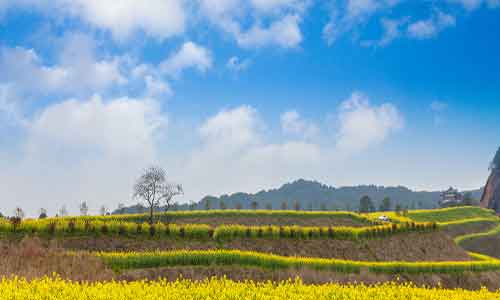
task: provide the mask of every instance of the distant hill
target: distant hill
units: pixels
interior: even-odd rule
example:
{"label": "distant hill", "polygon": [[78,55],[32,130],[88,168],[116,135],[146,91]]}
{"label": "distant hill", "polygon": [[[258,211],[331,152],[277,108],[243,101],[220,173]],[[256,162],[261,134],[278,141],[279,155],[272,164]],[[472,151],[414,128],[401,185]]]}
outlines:
{"label": "distant hill", "polygon": [[[402,186],[393,187],[389,187],[370,185],[364,185],[348,187],[341,187],[337,188],[314,181],[300,179],[293,182],[285,184],[278,189],[262,190],[254,194],[244,193],[236,193],[229,195],[223,195],[219,197],[211,196],[207,196],[202,199],[191,207],[186,204],[178,205],[177,209],[181,210],[196,209],[205,209],[208,203],[211,209],[217,209],[221,207],[221,201],[226,208],[235,208],[239,206],[244,209],[251,208],[251,202],[257,202],[259,208],[265,208],[271,205],[273,209],[280,209],[283,202],[286,202],[289,209],[293,209],[295,201],[299,203],[301,209],[307,210],[311,209],[318,210],[324,207],[329,210],[357,210],[359,205],[359,199],[366,195],[370,197],[374,203],[375,207],[379,207],[384,197],[390,197],[392,204],[392,209],[397,204],[410,209],[422,209],[437,208],[440,197],[440,191],[414,191]],[[115,213],[130,213],[145,212],[144,208],[139,205],[136,205],[112,212]],[[482,189],[469,191],[474,199],[481,199]],[[161,206],[158,210],[162,210]]]}

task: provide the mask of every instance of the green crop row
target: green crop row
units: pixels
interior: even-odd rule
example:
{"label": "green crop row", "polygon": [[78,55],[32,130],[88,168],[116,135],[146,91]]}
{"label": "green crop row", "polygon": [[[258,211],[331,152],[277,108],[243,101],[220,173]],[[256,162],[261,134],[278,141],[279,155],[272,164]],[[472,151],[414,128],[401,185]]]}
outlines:
{"label": "green crop row", "polygon": [[186,238],[211,238],[213,235],[213,228],[207,225],[201,224],[182,224],[184,225],[157,223],[153,225],[147,223],[122,222],[118,221],[83,220],[81,219],[69,220],[61,220],[56,221],[48,220],[32,220],[24,221],[18,224],[6,221],[0,221],[0,233],[35,234],[39,235],[60,236],[81,236],[98,235],[133,236],[158,237],[162,236]]}
{"label": "green crop row", "polygon": [[288,257],[256,252],[235,250],[180,250],[178,251],[150,252],[102,252],[94,254],[102,259],[104,263],[116,270],[150,268],[182,266],[190,265],[201,266],[223,265],[228,266],[250,266],[271,269],[285,269],[289,268],[323,270],[347,273],[359,273],[361,269],[366,269],[371,272],[392,274],[407,273],[415,274],[432,273],[447,273],[478,272],[500,270],[500,260],[467,261],[455,262],[372,262],[317,258],[295,257]]}
{"label": "green crop row", "polygon": [[311,227],[289,226],[259,226],[223,225],[214,228],[208,225],[198,224],[176,224],[156,223],[152,225],[148,223],[121,222],[115,220],[111,221],[72,219],[61,219],[57,220],[28,220],[18,223],[7,221],[0,221],[0,233],[11,233],[65,236],[80,235],[109,235],[132,236],[142,235],[150,237],[209,238],[213,238],[217,240],[226,240],[236,238],[323,238],[356,240],[362,238],[371,238],[388,236],[402,232],[422,232],[436,230],[438,226],[434,223],[409,223],[391,224],[362,227]]}
{"label": "green crop row", "polygon": [[102,252],[94,254],[104,260],[104,263],[116,270],[148,268],[183,266],[189,265],[192,266],[230,265],[259,267],[269,269],[305,268],[319,270],[329,270],[338,272],[353,273],[357,273],[361,270],[357,262],[316,258],[288,257],[264,253],[235,250],[179,250],[177,251],[149,252],[129,252],[125,253],[115,252]]}
{"label": "green crop row", "polygon": [[438,225],[439,227],[444,228],[456,226],[470,225],[475,224],[486,224],[499,223],[500,219],[495,216],[491,216],[493,217],[480,217],[465,219],[451,221],[445,222],[439,222]]}
{"label": "green crop row", "polygon": [[218,240],[226,240],[236,238],[249,238],[253,237],[276,238],[328,238],[346,240],[356,240],[362,238],[367,238],[384,237],[403,232],[423,232],[436,230],[438,226],[434,223],[402,223],[400,224],[391,224],[363,227],[346,227],[342,226],[332,227],[310,227],[288,226],[253,226],[231,225],[224,225],[217,227],[214,231],[214,238]]}
{"label": "green crop row", "polygon": [[[228,218],[232,217],[255,218],[268,216],[278,218],[286,217],[289,218],[329,218],[333,219],[344,218],[355,220],[364,223],[371,223],[376,222],[366,216],[361,214],[345,211],[303,211],[281,210],[233,210],[228,210],[186,211],[173,211],[154,214],[154,220],[162,222],[170,222],[175,223],[176,220],[196,218]],[[143,214],[128,214],[97,216],[81,216],[75,218],[85,220],[92,220],[109,221],[114,220],[118,221],[142,223],[149,220],[149,214],[145,213]],[[64,219],[73,219],[76,217],[64,217]]]}
{"label": "green crop row", "polygon": [[493,210],[478,207],[470,206],[464,206],[462,207],[453,207],[440,209],[420,210],[412,210],[408,211],[408,217],[415,221],[420,222],[447,222],[467,219],[476,218],[492,218],[496,216]]}

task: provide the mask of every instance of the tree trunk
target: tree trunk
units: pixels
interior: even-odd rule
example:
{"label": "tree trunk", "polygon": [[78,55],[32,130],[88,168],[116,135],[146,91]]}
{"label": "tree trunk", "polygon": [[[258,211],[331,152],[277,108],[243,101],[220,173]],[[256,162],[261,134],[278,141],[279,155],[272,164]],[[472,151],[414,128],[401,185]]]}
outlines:
{"label": "tree trunk", "polygon": [[150,207],[150,219],[149,221],[151,226],[153,223],[153,211],[154,207],[152,204]]}

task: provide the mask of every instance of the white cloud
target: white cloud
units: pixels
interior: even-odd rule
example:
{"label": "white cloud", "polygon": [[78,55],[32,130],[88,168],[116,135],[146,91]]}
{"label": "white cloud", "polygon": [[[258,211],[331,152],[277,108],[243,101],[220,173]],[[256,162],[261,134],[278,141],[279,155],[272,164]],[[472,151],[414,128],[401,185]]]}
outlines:
{"label": "white cloud", "polygon": [[149,64],[137,64],[137,59],[127,55],[121,56],[110,56],[99,52],[95,41],[89,35],[78,33],[69,33],[55,43],[60,50],[55,57],[55,62],[51,64],[44,62],[34,49],[0,47],[0,69],[4,70],[0,75],[0,84],[9,85],[16,93],[29,99],[37,98],[49,95],[54,96],[70,96],[87,97],[95,93],[103,93],[114,91],[118,88],[128,92],[132,91],[136,95],[142,95],[148,97],[161,97],[173,94],[169,81],[179,78],[184,70],[192,68],[204,73],[212,67],[212,56],[209,50],[192,42],[187,42],[182,45],[179,50],[173,53],[160,64],[156,66]]}
{"label": "white cloud", "polygon": [[348,0],[346,6],[346,17],[349,19],[358,19],[372,14],[381,7],[383,1],[371,0]]}
{"label": "white cloud", "polygon": [[146,75],[145,77],[146,89],[146,95],[149,97],[154,97],[164,95],[171,95],[173,92],[169,84],[165,81],[164,81],[157,79],[151,75]]}
{"label": "white cloud", "polygon": [[206,16],[208,20],[226,33],[230,34],[236,41],[238,45],[244,48],[255,48],[271,46],[276,46],[286,48],[293,48],[298,46],[302,40],[302,34],[299,26],[303,15],[307,9],[309,1],[301,0],[276,0],[266,1],[256,0],[249,2],[238,0],[201,0],[200,7],[202,14]]}
{"label": "white cloud", "polygon": [[349,99],[345,100],[341,105],[339,113],[339,118],[340,126],[338,134],[337,147],[341,152],[354,152],[361,151],[374,144],[377,144],[385,140],[391,132],[402,128],[404,124],[403,118],[395,106],[389,103],[385,103],[378,106],[374,106],[369,103],[369,99],[363,94],[358,92],[354,92]]}
{"label": "white cloud", "polygon": [[430,18],[426,20],[422,20],[409,24],[407,31],[409,36],[416,39],[426,39],[435,37],[439,32],[449,27],[455,26],[456,20],[454,16],[438,11],[435,15]]}
{"label": "white cloud", "polygon": [[341,33],[335,21],[331,20],[323,27],[322,32],[322,36],[325,41],[329,46],[333,44],[337,39]]}
{"label": "white cloud", "polygon": [[226,66],[229,70],[237,72],[243,71],[247,69],[251,62],[249,59],[245,59],[241,60],[240,58],[236,56],[233,56],[229,58],[226,64]]}
{"label": "white cloud", "polygon": [[5,185],[0,186],[0,193],[10,201],[2,206],[4,213],[10,213],[16,205],[25,208],[32,214],[41,206],[47,208],[52,215],[61,205],[66,204],[74,213],[79,202],[85,200],[90,202],[96,210],[102,203],[110,207],[115,207],[117,203],[130,201],[130,189],[138,171],[157,159],[157,145],[167,125],[167,118],[161,114],[158,102],[150,99],[134,99],[128,98],[104,99],[99,96],[94,96],[87,100],[68,100],[48,106],[29,121],[26,127],[26,138],[18,152],[8,161],[3,162],[0,179]]}
{"label": "white cloud", "polygon": [[[323,38],[328,45],[332,45],[339,37],[347,33],[356,32],[359,26],[367,22],[375,14],[382,11],[386,11],[399,4],[400,0],[346,0],[342,1],[332,1],[329,21],[324,26],[322,32]],[[358,34],[354,34],[355,37]]]}
{"label": "white cloud", "polygon": [[117,98],[105,103],[100,96],[94,96],[87,101],[69,100],[50,106],[42,111],[33,121],[30,127],[32,152],[38,152],[41,144],[48,146],[52,144],[63,148],[67,146],[71,149],[85,151],[89,150],[106,153],[119,153],[125,157],[129,157],[145,155],[150,156],[154,151],[154,146],[151,137],[158,129],[166,125],[166,119],[160,116],[158,105],[153,100],[143,99]]}
{"label": "white cloud", "polygon": [[12,86],[5,84],[0,84],[0,130],[4,126],[14,126],[18,125],[23,126],[24,124],[24,118],[21,111],[20,102]]}
{"label": "white cloud", "polygon": [[417,22],[416,22],[409,25],[408,30],[409,35],[414,38],[420,39],[424,39],[432,37],[436,35],[438,30],[436,26],[432,20],[422,20]]}
{"label": "white cloud", "polygon": [[307,7],[309,5],[309,1],[299,0],[250,0],[252,7],[256,9],[258,13],[265,14],[274,14],[282,12],[284,10],[289,9],[299,11],[304,11]]}
{"label": "white cloud", "polygon": [[68,17],[80,19],[83,23],[88,24],[95,28],[110,32],[115,39],[123,41],[127,39],[136,32],[143,32],[147,35],[161,40],[184,33],[185,27],[185,23],[187,18],[183,0],[156,0],[140,1],[130,0],[110,1],[88,0],[56,0],[52,1],[44,0],[22,0],[3,3],[3,9],[13,8],[36,9],[43,11],[47,16]]}
{"label": "white cloud", "polygon": [[[340,121],[339,140],[334,140],[325,136],[313,141],[307,137],[318,137],[321,133],[316,125],[303,119],[298,112],[290,110],[281,116],[282,129],[285,135],[278,137],[270,135],[266,125],[255,108],[247,105],[221,110],[190,130],[177,133],[182,136],[192,132],[199,141],[179,150],[166,153],[170,136],[165,136],[168,121],[157,101],[150,99],[114,98],[110,99],[94,96],[86,100],[70,99],[47,107],[28,120],[26,128],[26,138],[16,155],[0,162],[0,182],[5,183],[0,188],[0,194],[13,201],[2,207],[8,214],[16,203],[32,213],[41,205],[46,206],[52,214],[64,203],[75,213],[79,201],[88,200],[95,209],[102,204],[113,207],[120,202],[131,204],[130,190],[139,171],[152,162],[158,162],[175,176],[174,181],[182,183],[186,189],[186,194],[181,200],[198,200],[205,195],[270,188],[297,178],[324,178],[332,173],[324,166],[338,166],[346,161],[352,153],[386,140],[390,133],[402,126],[402,117],[394,106],[388,103],[377,106],[369,104],[365,96],[356,92],[343,103],[336,118]],[[33,199],[48,200],[41,204]],[[29,184],[30,190],[21,189]]]}
{"label": "white cloud", "polygon": [[287,134],[295,135],[299,136],[303,138],[316,138],[319,134],[319,128],[314,124],[303,119],[298,112],[294,110],[289,111],[285,112],[280,116],[281,125],[283,132]]}
{"label": "white cloud", "polygon": [[496,8],[500,6],[500,0],[448,0],[448,2],[462,5],[466,10],[471,11],[475,10],[479,8],[484,4],[485,4],[490,8]]}
{"label": "white cloud", "polygon": [[383,36],[378,43],[379,46],[386,46],[392,42],[394,40],[400,37],[401,36],[401,32],[400,30],[402,25],[403,25],[407,22],[407,18],[399,19],[398,20],[394,20],[383,18],[381,22],[384,32]]}
{"label": "white cloud", "polygon": [[237,37],[238,44],[245,48],[269,46],[273,46],[273,45],[285,48],[293,48],[299,45],[302,40],[302,34],[299,27],[299,24],[301,20],[298,15],[287,15],[282,18],[273,22],[267,28],[263,27],[259,24],[255,25],[246,32],[240,33]]}
{"label": "white cloud", "polygon": [[120,68],[120,59],[116,57],[109,59],[97,59],[95,53],[95,43],[89,36],[82,34],[69,34],[61,41],[61,50],[57,58],[57,63],[52,65],[45,64],[34,49],[27,49],[19,47],[9,48],[4,47],[0,49],[0,67],[3,71],[0,75],[0,81],[11,84],[20,92],[29,92],[45,94],[50,93],[64,94],[69,92],[74,93],[103,90],[113,85],[118,85],[126,83],[126,79],[122,74]]}
{"label": "white cloud", "polygon": [[[227,110],[223,110],[206,120],[200,127],[201,144],[191,152],[180,170],[180,180],[188,187],[192,187],[191,191],[187,190],[187,198],[198,199],[208,194],[216,195],[239,191],[254,192],[259,189],[271,188],[288,181],[300,178],[320,178],[333,175],[326,166],[336,167],[346,163],[354,152],[364,151],[369,146],[383,142],[395,131],[403,126],[403,118],[394,105],[387,103],[378,106],[370,104],[365,96],[359,93],[354,93],[349,99],[343,102],[337,116],[340,123],[337,141],[323,137],[321,143],[309,141],[289,139],[286,135],[279,140],[266,134],[266,127],[255,108],[248,106],[242,106]],[[319,135],[317,127],[301,118],[299,113],[293,110],[284,113],[281,117],[282,128],[285,134],[303,135],[311,132],[315,135]]]}
{"label": "white cloud", "polygon": [[236,149],[258,143],[260,142],[259,133],[260,122],[257,116],[256,110],[249,106],[243,106],[230,110],[223,110],[214,116],[208,119],[199,129],[200,134],[204,142],[212,146],[219,148],[232,149]]}
{"label": "white cloud", "polygon": [[180,75],[183,70],[190,68],[195,68],[200,72],[204,72],[212,67],[212,57],[211,53],[207,49],[192,42],[185,42],[182,46],[178,51],[165,60],[160,64],[160,68],[163,73],[176,77]]}
{"label": "white cloud", "polygon": [[191,152],[182,168],[180,177],[185,186],[191,186],[193,190],[186,193],[190,199],[198,199],[208,194],[218,194],[239,191],[253,191],[258,187],[272,187],[285,181],[310,175],[312,170],[319,166],[322,157],[320,147],[315,144],[299,141],[269,142],[264,130],[265,126],[258,113],[253,107],[244,105],[231,109],[222,110],[215,115],[207,119],[199,128],[201,144]]}

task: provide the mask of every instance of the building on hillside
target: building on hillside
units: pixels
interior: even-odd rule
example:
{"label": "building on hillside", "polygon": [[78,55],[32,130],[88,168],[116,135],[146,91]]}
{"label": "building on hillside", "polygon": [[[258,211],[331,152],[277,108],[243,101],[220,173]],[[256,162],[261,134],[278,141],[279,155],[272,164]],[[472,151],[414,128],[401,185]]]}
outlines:
{"label": "building on hillside", "polygon": [[444,207],[458,205],[463,201],[463,194],[458,191],[459,190],[452,188],[454,187],[449,187],[449,189],[441,193],[441,198],[439,203],[441,207]]}

